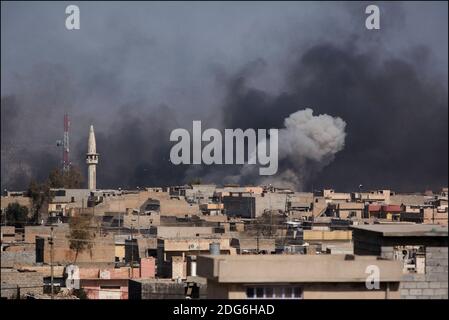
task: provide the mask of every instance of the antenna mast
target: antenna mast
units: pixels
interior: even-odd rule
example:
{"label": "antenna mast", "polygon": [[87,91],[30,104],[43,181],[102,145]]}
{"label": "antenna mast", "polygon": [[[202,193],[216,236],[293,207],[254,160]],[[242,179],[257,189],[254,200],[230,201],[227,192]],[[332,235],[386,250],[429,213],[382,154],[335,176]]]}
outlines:
{"label": "antenna mast", "polygon": [[67,113],[65,113],[64,116],[64,133],[62,146],[63,148],[63,171],[67,173],[70,169],[69,152],[69,129],[70,123],[69,118]]}

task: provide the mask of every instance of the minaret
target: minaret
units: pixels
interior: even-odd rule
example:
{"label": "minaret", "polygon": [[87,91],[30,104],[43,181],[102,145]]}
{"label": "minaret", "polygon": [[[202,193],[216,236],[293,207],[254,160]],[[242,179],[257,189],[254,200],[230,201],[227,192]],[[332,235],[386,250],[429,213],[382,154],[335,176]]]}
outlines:
{"label": "minaret", "polygon": [[98,153],[96,153],[96,144],[94,130],[93,125],[91,125],[90,128],[89,132],[88,145],[88,151],[86,155],[86,162],[88,166],[88,189],[92,190],[96,189],[96,166],[98,163]]}

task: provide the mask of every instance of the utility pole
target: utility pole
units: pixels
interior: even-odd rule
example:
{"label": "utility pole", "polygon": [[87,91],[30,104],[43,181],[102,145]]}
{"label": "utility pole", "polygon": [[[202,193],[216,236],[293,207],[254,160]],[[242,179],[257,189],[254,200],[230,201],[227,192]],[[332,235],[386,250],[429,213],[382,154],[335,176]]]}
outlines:
{"label": "utility pole", "polygon": [[134,256],[134,247],[133,230],[133,225],[131,225],[131,278],[133,278],[133,272]]}
{"label": "utility pole", "polygon": [[53,260],[54,258],[53,253],[54,255],[53,246],[54,242],[53,241],[53,225],[51,228],[51,235],[49,240],[50,248],[50,259],[51,277],[51,299],[54,299],[54,273]]}
{"label": "utility pole", "polygon": [[258,226],[257,231],[256,245],[257,247],[257,254],[261,253],[260,252],[259,241],[260,231]]}
{"label": "utility pole", "polygon": [[432,206],[432,224],[436,223],[435,222],[435,207],[436,203],[434,202]]}

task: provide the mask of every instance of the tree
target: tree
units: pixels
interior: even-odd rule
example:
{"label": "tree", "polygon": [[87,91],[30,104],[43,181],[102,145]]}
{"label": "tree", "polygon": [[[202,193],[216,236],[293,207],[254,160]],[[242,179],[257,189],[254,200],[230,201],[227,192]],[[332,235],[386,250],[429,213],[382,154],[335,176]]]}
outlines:
{"label": "tree", "polygon": [[6,224],[11,225],[13,225],[17,227],[23,227],[29,220],[28,214],[29,212],[27,207],[15,202],[16,203],[9,203],[5,211],[5,219]]}
{"label": "tree", "polygon": [[83,300],[88,299],[88,298],[87,294],[83,288],[79,288],[81,289],[74,289],[72,292],[72,294],[81,300]]}
{"label": "tree", "polygon": [[42,209],[52,200],[53,196],[49,189],[54,188],[63,188],[72,189],[81,188],[83,183],[83,178],[79,169],[75,166],[71,166],[69,171],[65,172],[58,168],[53,169],[49,174],[47,180],[41,183],[31,179],[28,190],[28,196],[31,197],[32,203],[32,210],[34,221],[38,224],[41,217]]}
{"label": "tree", "polygon": [[190,185],[201,185],[201,179],[198,177],[192,179],[187,183]]}
{"label": "tree", "polygon": [[78,167],[72,166],[68,171],[64,171],[58,168],[53,169],[49,174],[49,184],[50,188],[57,188],[76,189],[81,188],[83,184],[83,177]]}
{"label": "tree", "polygon": [[280,225],[282,225],[285,219],[279,212],[267,210],[259,217],[255,219],[254,228],[257,234],[261,236],[266,236],[271,237],[275,235]]}
{"label": "tree", "polygon": [[64,188],[64,184],[65,184],[64,180],[64,176],[62,170],[58,168],[54,168],[56,169],[51,170],[49,174],[48,181],[49,179],[49,187],[52,188]]}
{"label": "tree", "polygon": [[91,250],[93,246],[93,241],[94,235],[91,228],[92,215],[88,214],[81,213],[70,218],[69,227],[70,231],[68,236],[69,240],[69,246],[71,250],[75,251],[75,256],[74,263],[76,263],[77,258],[78,254],[86,250]]}
{"label": "tree", "polygon": [[32,201],[32,207],[33,217],[37,224],[41,215],[41,211],[45,204],[47,204],[51,201],[52,197],[50,191],[49,182],[47,181],[43,183],[39,183],[34,180],[33,179],[30,183],[28,190],[28,195]]}
{"label": "tree", "polygon": [[75,166],[71,166],[69,171],[64,175],[64,187],[68,189],[77,189],[82,188],[84,181],[83,176],[79,168]]}

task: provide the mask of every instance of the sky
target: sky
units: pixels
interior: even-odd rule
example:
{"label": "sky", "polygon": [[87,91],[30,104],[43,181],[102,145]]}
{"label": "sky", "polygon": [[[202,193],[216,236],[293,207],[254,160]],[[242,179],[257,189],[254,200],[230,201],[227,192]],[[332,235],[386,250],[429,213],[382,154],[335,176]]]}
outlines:
{"label": "sky", "polygon": [[[61,165],[62,151],[54,142],[62,138],[63,116],[67,111],[71,120],[70,137],[70,157],[73,164],[87,174],[85,158],[89,125],[94,124],[100,156],[96,181],[100,188],[129,188],[181,184],[199,177],[205,183],[224,183],[293,185],[297,190],[309,190],[327,187],[349,191],[363,184],[367,189],[387,188],[405,192],[435,190],[447,185],[448,175],[448,73],[448,31],[447,2],[372,2],[380,7],[380,30],[367,30],[365,24],[367,3],[349,2],[127,2],[1,2],[1,187],[11,189],[25,189],[31,179],[43,180],[51,169]],[[319,149],[336,142],[324,136],[336,119],[341,119],[345,125],[339,135],[339,146],[314,158],[302,142],[282,156],[278,174],[267,180],[253,174],[246,174],[243,166],[172,165],[169,160],[170,132],[176,128],[192,128],[192,120],[201,120],[205,128],[276,128],[299,135]],[[80,7],[80,30],[67,30],[65,9],[71,3]],[[289,129],[286,119],[296,119],[308,109],[314,112],[305,129]],[[285,142],[280,141],[280,150],[286,150]],[[333,121],[318,121],[329,116]]]}

